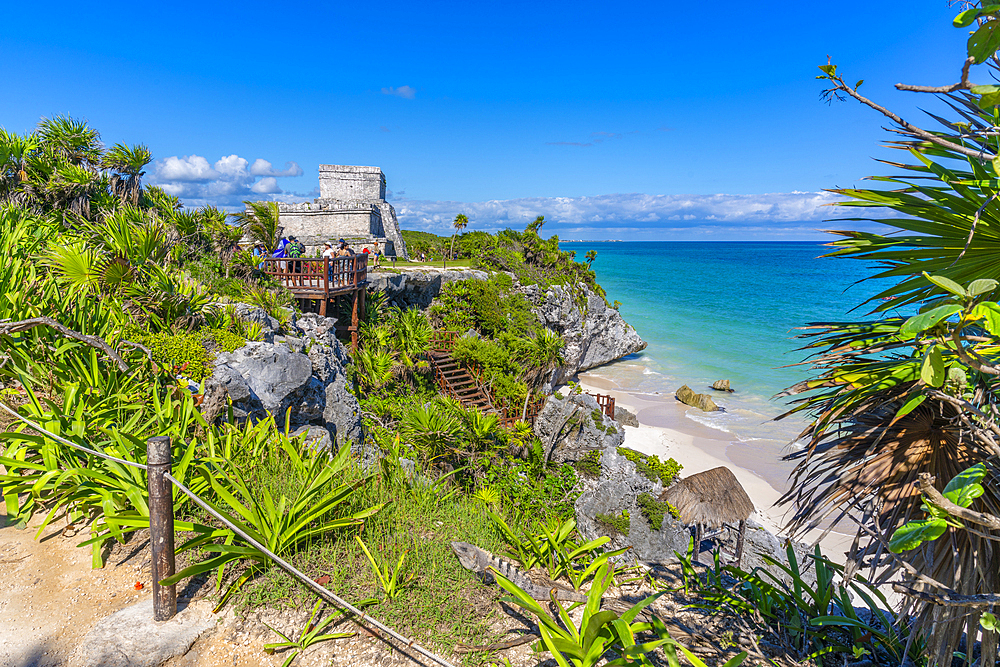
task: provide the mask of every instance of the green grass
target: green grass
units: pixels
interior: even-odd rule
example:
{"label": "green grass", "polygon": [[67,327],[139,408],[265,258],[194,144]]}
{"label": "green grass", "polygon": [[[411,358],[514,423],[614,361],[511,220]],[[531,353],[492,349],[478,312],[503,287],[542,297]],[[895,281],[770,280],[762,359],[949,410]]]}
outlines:
{"label": "green grass", "polygon": [[[491,627],[504,617],[497,602],[503,593],[498,587],[482,585],[474,574],[462,568],[450,547],[450,541],[467,541],[496,553],[504,552],[504,544],[487,515],[484,503],[461,493],[447,500],[430,493],[410,491],[406,486],[375,477],[356,494],[354,509],[385,501],[391,501],[380,513],[369,519],[361,529],[346,530],[315,540],[309,547],[289,556],[292,563],[313,579],[329,576],[328,589],[353,603],[373,596],[381,601],[365,610],[372,616],[432,650],[450,654],[456,643],[489,644],[501,638]],[[291,606],[307,610],[315,597],[281,569],[273,568],[244,587],[237,601],[239,608]],[[416,573],[415,580],[391,600],[384,600],[377,581],[364,554],[352,536],[358,533],[377,558],[394,562],[406,551],[405,575]],[[255,483],[291,491],[296,483],[280,465],[262,464],[255,469]],[[461,656],[463,664],[473,665],[488,662],[491,655],[474,653]],[[356,467],[347,473],[360,481],[362,474]]]}

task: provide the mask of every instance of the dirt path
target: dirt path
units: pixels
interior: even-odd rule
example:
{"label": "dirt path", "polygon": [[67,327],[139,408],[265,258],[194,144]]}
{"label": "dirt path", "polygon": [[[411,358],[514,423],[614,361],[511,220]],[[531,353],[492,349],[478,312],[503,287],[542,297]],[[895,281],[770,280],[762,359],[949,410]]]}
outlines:
{"label": "dirt path", "polygon": [[[9,524],[4,508],[0,504],[0,665],[11,667],[45,667],[65,664],[77,643],[98,620],[150,594],[148,553],[139,551],[129,559],[127,553],[114,559],[102,570],[91,569],[91,548],[75,546],[88,538],[90,533],[63,533],[65,521],[45,531],[39,540],[35,539],[39,520],[25,530]],[[142,590],[135,590],[136,581],[143,584]]]}

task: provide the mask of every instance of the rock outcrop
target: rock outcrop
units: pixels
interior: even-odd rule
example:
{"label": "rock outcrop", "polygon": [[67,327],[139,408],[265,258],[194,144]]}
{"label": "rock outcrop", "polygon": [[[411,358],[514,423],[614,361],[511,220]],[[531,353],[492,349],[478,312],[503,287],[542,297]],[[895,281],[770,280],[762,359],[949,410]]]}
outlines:
{"label": "rock outcrop", "polygon": [[417,270],[398,273],[369,272],[369,289],[385,292],[389,300],[389,304],[403,308],[415,307],[423,310],[429,307],[434,298],[437,297],[444,285],[453,282],[470,279],[487,280],[489,275],[483,271],[467,269],[463,270]]}
{"label": "rock outcrop", "polygon": [[[206,392],[221,386],[233,403],[236,418],[259,420],[271,413],[282,426],[286,411],[290,410],[290,422],[296,433],[308,431],[308,438],[323,447],[349,440],[357,448],[363,443],[363,431],[359,404],[347,386],[346,366],[350,363],[347,351],[334,334],[335,320],[306,313],[292,322],[296,336],[276,335],[272,329],[268,331],[273,342],[251,342],[233,352],[216,355],[214,374],[206,383]],[[318,427],[327,431],[327,438],[323,439]]]}
{"label": "rock outcrop", "polygon": [[687,405],[698,408],[706,412],[716,411],[721,410],[707,394],[699,394],[686,385],[684,385],[676,391],[675,396],[677,400]]}
{"label": "rock outcrop", "polygon": [[638,427],[640,426],[637,415],[626,409],[620,406],[615,406],[615,421],[625,426]]}
{"label": "rock outcrop", "polygon": [[594,398],[585,394],[572,394],[561,398],[556,395],[549,396],[535,420],[534,431],[541,441],[549,460],[559,463],[566,462],[575,463],[592,451],[621,446],[624,440],[624,431],[615,421],[607,418]]}
{"label": "rock outcrop", "polygon": [[711,389],[718,391],[723,391],[731,393],[735,391],[730,387],[730,382],[727,378],[723,380],[718,380],[712,384]]}
{"label": "rock outcrop", "polygon": [[574,295],[573,291],[561,285],[554,285],[544,292],[536,284],[516,288],[535,305],[534,311],[541,323],[562,336],[566,343],[563,353],[565,364],[554,371],[549,386],[559,384],[579,372],[611,362],[644,349],[647,345],[632,326],[625,322],[618,311],[608,306],[604,299],[582,285],[584,298],[581,304]]}

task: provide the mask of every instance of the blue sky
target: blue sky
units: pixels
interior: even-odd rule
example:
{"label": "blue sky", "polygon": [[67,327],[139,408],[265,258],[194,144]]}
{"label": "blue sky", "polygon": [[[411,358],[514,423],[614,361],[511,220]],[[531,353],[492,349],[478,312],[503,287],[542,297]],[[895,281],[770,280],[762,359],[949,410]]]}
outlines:
{"label": "blue sky", "polygon": [[919,119],[918,107],[935,108],[935,100],[891,88],[897,82],[941,85],[957,80],[967,35],[949,24],[956,11],[943,0],[905,4],[871,1],[822,3],[761,2],[698,6],[692,3],[342,3],[191,3],[149,4],[9,3],[0,44],[7,94],[0,98],[0,127],[27,132],[41,117],[64,113],[88,119],[107,142],[146,143],[157,159],[147,177],[181,195],[186,203],[235,205],[247,198],[311,199],[320,163],[375,165],[383,169],[403,226],[442,232],[457,212],[469,212],[475,230],[518,225],[543,213],[563,238],[815,238],[830,210],[819,208],[822,188],[856,185],[863,176],[885,171],[870,158],[882,154],[884,118],[852,102],[828,106],[820,101],[816,67],[830,54],[848,77],[866,79],[862,91],[905,116]]}

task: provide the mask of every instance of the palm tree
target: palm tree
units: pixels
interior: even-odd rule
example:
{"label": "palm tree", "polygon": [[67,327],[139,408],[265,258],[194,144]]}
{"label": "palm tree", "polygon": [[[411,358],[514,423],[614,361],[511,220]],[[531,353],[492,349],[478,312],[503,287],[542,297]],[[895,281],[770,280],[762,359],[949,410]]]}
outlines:
{"label": "palm tree", "polygon": [[142,176],[146,173],[142,170],[152,161],[151,153],[145,145],[138,145],[130,147],[118,143],[103,155],[102,164],[104,168],[112,171],[111,180],[111,189],[115,196],[121,200],[134,206],[138,206],[142,189],[141,182]]}
{"label": "palm tree", "polygon": [[279,208],[277,202],[258,202],[244,201],[245,210],[231,215],[237,226],[244,228],[254,241],[263,245],[267,253],[273,253],[277,247],[281,232]]}
{"label": "palm tree", "polygon": [[212,206],[203,208],[199,212],[202,227],[208,232],[215,249],[219,256],[220,265],[225,268],[225,276],[229,277],[232,260],[240,241],[245,233],[245,220],[236,219],[234,224],[229,224],[225,211]]}
{"label": "palm tree", "polygon": [[587,263],[588,268],[590,268],[593,262],[597,256],[597,252],[594,250],[589,250],[585,255],[585,260]]}
{"label": "palm tree", "polygon": [[[924,516],[914,482],[926,473],[942,487],[959,472],[994,455],[992,416],[999,399],[996,377],[968,370],[966,362],[948,351],[953,338],[942,328],[929,336],[899,335],[904,317],[884,317],[862,322],[820,322],[807,326],[806,349],[815,350],[813,377],[786,390],[785,395],[802,395],[788,414],[805,411],[812,421],[799,438],[808,444],[789,458],[797,462],[784,503],[795,506],[791,528],[803,529],[833,520],[834,525],[852,515],[865,522],[858,530],[861,557],[884,569],[883,580],[903,567],[885,558],[883,546],[901,525]],[[994,187],[998,167],[988,158],[996,149],[993,135],[993,110],[982,111],[972,96],[951,94],[946,100],[962,119],[952,122],[935,117],[945,128],[933,134],[956,148],[934,144],[903,126],[893,130],[905,139],[889,143],[913,160],[886,163],[904,174],[873,179],[891,183],[891,189],[841,189],[832,191],[850,199],[837,205],[897,213],[897,217],[865,217],[889,227],[887,234],[837,230],[832,256],[860,259],[881,267],[872,278],[894,281],[866,301],[878,312],[926,303],[949,295],[952,281],[965,286],[978,279],[1000,279],[1000,208]],[[915,572],[931,577],[959,595],[994,593],[1000,588],[995,531],[970,532],[949,527],[945,537],[898,556]],[[948,665],[962,635],[976,626],[981,608],[917,604],[913,629],[926,635],[931,662]],[[992,483],[976,502],[978,510],[1000,514],[1000,494]],[[996,643],[983,641],[983,663],[994,661]],[[933,370],[935,355],[944,356],[940,374],[954,384],[950,388]],[[1000,333],[997,327],[987,324],[979,339]],[[994,292],[996,283],[983,282],[982,299]],[[995,365],[995,347],[982,353]]]}
{"label": "palm tree", "polygon": [[85,121],[74,119],[68,116],[57,116],[50,119],[45,117],[39,122],[37,132],[40,145],[44,148],[50,148],[58,155],[64,158],[72,164],[94,167],[100,164],[102,149],[99,131],[89,127]]}
{"label": "palm tree", "polygon": [[[465,214],[458,214],[453,222],[453,226],[455,230],[451,242],[451,248],[449,254],[454,260],[454,243],[458,232],[466,228],[469,224],[469,220]],[[447,256],[444,260],[444,266],[446,269]]]}

